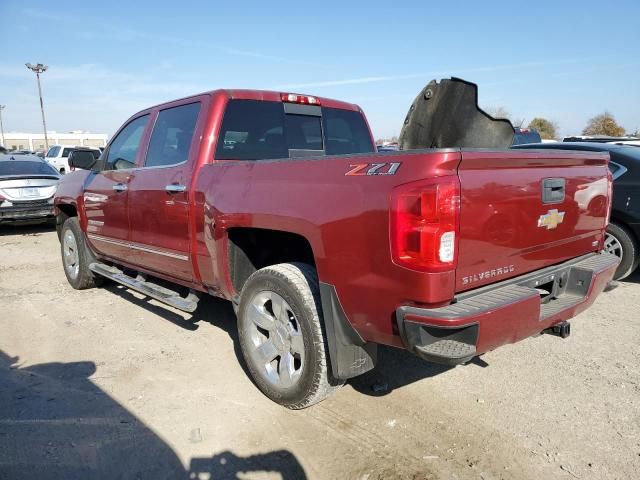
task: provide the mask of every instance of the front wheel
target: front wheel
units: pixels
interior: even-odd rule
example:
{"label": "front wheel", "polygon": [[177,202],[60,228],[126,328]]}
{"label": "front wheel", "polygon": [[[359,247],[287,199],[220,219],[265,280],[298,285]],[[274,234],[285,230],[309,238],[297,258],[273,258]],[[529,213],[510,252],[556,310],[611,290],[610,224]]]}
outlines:
{"label": "front wheel", "polygon": [[319,290],[315,269],[309,265],[297,263],[284,263],[263,268],[254,273],[247,281],[242,290],[238,314],[239,339],[244,358],[254,382],[267,397],[288,408],[301,409],[312,405],[324,399],[343,384],[333,377],[330,370],[327,345],[321,322]]}
{"label": "front wheel", "polygon": [[95,287],[102,283],[102,277],[97,276],[89,269],[89,265],[96,260],[93,254],[85,242],[84,235],[82,231],[77,217],[70,217],[64,223],[61,230],[60,240],[62,261],[66,277],[69,283],[74,289],[81,290]]}

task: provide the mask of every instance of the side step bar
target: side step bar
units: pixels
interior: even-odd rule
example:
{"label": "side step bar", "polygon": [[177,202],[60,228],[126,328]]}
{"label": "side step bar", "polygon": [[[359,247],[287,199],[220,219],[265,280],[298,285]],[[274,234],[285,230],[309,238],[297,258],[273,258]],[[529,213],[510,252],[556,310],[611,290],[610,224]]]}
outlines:
{"label": "side step bar", "polygon": [[147,281],[141,276],[134,278],[126,274],[118,268],[101,263],[91,263],[89,266],[90,270],[95,273],[110,279],[129,288],[180,310],[191,313],[196,310],[199,298],[195,293],[191,292],[186,298],[181,296],[176,292]]}

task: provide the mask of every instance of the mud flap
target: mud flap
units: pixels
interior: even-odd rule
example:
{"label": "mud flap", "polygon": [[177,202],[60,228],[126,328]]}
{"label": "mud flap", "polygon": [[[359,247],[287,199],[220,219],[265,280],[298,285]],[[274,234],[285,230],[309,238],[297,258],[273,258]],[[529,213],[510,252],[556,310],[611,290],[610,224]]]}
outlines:
{"label": "mud flap", "polygon": [[334,377],[345,380],[362,374],[374,368],[377,360],[377,344],[365,342],[349,322],[341,306],[334,286],[320,281],[320,291],[324,322],[329,350],[329,357]]}
{"label": "mud flap", "polygon": [[415,99],[405,119],[399,138],[399,149],[404,150],[427,148],[511,148],[515,131],[510,121],[505,119],[495,119],[479,108],[477,101],[477,85],[458,78],[452,78],[439,81],[432,80]]}

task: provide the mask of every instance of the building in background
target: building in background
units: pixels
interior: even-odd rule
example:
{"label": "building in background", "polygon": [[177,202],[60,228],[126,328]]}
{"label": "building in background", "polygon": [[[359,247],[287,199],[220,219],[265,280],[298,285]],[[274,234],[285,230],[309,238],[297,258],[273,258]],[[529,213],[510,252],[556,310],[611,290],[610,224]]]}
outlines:
{"label": "building in background", "polygon": [[[102,147],[106,145],[108,134],[100,134],[90,133],[78,130],[75,130],[67,133],[59,133],[52,131],[47,131],[48,141],[50,147],[57,144],[79,146]],[[45,151],[44,133],[35,134],[29,133],[11,132],[4,134],[5,143],[4,147],[10,150],[18,150]]]}

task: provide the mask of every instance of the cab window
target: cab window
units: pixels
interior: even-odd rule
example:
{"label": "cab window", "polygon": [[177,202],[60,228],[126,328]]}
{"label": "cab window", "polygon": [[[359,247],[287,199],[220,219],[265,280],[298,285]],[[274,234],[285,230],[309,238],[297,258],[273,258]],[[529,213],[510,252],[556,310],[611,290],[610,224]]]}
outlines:
{"label": "cab window", "polygon": [[145,167],[169,166],[182,163],[188,160],[195,129],[200,110],[200,102],[170,108],[160,111],[154,126],[150,141],[145,163]]}
{"label": "cab window", "polygon": [[118,170],[131,168],[135,167],[136,158],[141,142],[145,127],[149,118],[148,114],[133,120],[115,137],[110,146],[105,162],[105,170]]}

